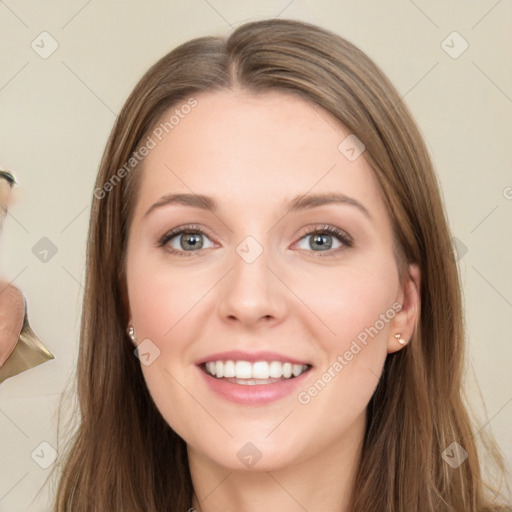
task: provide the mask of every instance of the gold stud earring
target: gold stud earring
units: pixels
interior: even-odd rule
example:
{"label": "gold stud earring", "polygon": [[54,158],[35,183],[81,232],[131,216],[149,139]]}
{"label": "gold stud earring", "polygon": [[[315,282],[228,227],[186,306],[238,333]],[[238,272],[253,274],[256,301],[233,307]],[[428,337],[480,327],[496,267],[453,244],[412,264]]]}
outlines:
{"label": "gold stud earring", "polygon": [[401,338],[401,333],[400,335],[399,333],[394,335],[398,342],[402,345],[403,345],[407,342],[405,340]]}

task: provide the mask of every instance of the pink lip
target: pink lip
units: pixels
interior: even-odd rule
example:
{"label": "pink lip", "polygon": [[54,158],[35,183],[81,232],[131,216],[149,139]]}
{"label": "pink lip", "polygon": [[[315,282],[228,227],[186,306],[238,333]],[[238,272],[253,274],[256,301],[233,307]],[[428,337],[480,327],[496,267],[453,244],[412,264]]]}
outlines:
{"label": "pink lip", "polygon": [[[294,392],[304,381],[308,376],[310,372],[306,371],[297,377],[284,380],[269,384],[248,385],[232,383],[223,379],[218,379],[208,374],[198,365],[198,370],[211,390],[223,398],[235,403],[247,405],[263,405],[280,399]],[[243,358],[238,360],[244,360]]]}
{"label": "pink lip", "polygon": [[206,362],[215,361],[226,361],[230,360],[237,361],[246,361],[250,362],[265,361],[279,361],[283,363],[288,362],[295,364],[301,364],[305,365],[310,363],[292,357],[269,351],[263,351],[251,353],[238,350],[231,351],[223,352],[213,354],[199,360],[194,364],[200,365]]}

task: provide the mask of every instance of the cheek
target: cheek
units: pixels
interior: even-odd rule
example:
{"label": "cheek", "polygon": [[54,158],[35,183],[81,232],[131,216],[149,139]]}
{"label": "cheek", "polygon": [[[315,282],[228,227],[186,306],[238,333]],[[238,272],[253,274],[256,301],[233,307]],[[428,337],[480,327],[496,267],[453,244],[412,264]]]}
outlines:
{"label": "cheek", "polygon": [[371,338],[385,338],[389,327],[389,321],[393,318],[395,313],[392,307],[396,299],[398,277],[394,261],[387,258],[374,259],[367,264],[349,265],[316,273],[305,278],[301,277],[294,280],[294,291],[303,301],[309,310],[307,317],[311,319],[310,328],[315,329],[316,339],[324,344],[327,351],[343,349],[359,336],[360,341],[364,342],[365,334],[370,338],[367,329],[375,326],[378,333],[371,329],[372,334]]}
{"label": "cheek", "polygon": [[196,274],[192,280],[184,267],[166,265],[162,258],[147,255],[141,250],[132,252],[127,264],[127,282],[130,307],[136,329],[137,339],[149,338],[159,345],[167,344],[167,340],[173,339],[173,343],[180,341],[176,334],[182,326],[181,319],[185,319],[185,323],[192,309],[207,289],[206,285]]}
{"label": "cheek", "polygon": [[315,286],[309,286],[308,305],[318,316],[308,315],[311,319],[310,329],[316,333],[315,339],[320,343],[320,351],[326,356],[313,384],[300,390],[298,401],[308,411],[303,420],[308,423],[313,418],[324,417],[334,432],[340,428],[340,423],[350,422],[364,410],[378,383],[387,354],[387,347],[391,322],[396,314],[395,305],[398,276],[393,260],[383,259],[373,260],[371,265],[352,266],[338,269],[323,277],[319,275],[315,276]]}
{"label": "cheek", "polygon": [[[154,257],[146,257],[142,251],[132,251],[127,263],[127,283],[130,306],[138,344],[143,342],[153,350],[151,363],[146,366],[141,358],[141,368],[146,384],[155,404],[168,424],[181,435],[186,434],[190,421],[184,411],[191,409],[191,397],[185,390],[190,388],[184,371],[190,340],[200,336],[201,325],[194,321],[193,307],[205,292],[196,280],[187,279],[187,272],[177,268],[170,268]],[[148,338],[155,347],[147,345]]]}

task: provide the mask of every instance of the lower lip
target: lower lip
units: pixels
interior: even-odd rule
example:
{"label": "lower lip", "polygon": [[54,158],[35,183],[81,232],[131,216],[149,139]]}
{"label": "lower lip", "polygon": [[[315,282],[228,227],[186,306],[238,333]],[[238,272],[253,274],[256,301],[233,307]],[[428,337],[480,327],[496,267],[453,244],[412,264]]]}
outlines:
{"label": "lower lip", "polygon": [[258,405],[270,403],[289,395],[299,387],[311,370],[311,369],[294,378],[284,380],[269,384],[260,384],[250,385],[233,383],[223,379],[218,379],[211,376],[198,367],[198,370],[202,375],[210,389],[222,397],[232,402],[249,405]]}

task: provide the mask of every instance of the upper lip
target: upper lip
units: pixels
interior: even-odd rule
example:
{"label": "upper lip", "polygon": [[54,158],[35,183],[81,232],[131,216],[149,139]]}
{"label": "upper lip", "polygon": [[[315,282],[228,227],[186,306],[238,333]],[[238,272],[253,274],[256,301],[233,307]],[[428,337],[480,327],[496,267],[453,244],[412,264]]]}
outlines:
{"label": "upper lip", "polygon": [[283,363],[288,362],[295,364],[310,365],[312,364],[296,358],[270,351],[247,352],[239,350],[233,350],[231,351],[221,352],[209,355],[195,362],[198,366],[207,362],[216,361],[226,361],[230,360],[237,361],[246,361],[250,362],[265,361],[269,362],[274,361],[279,361]]}

